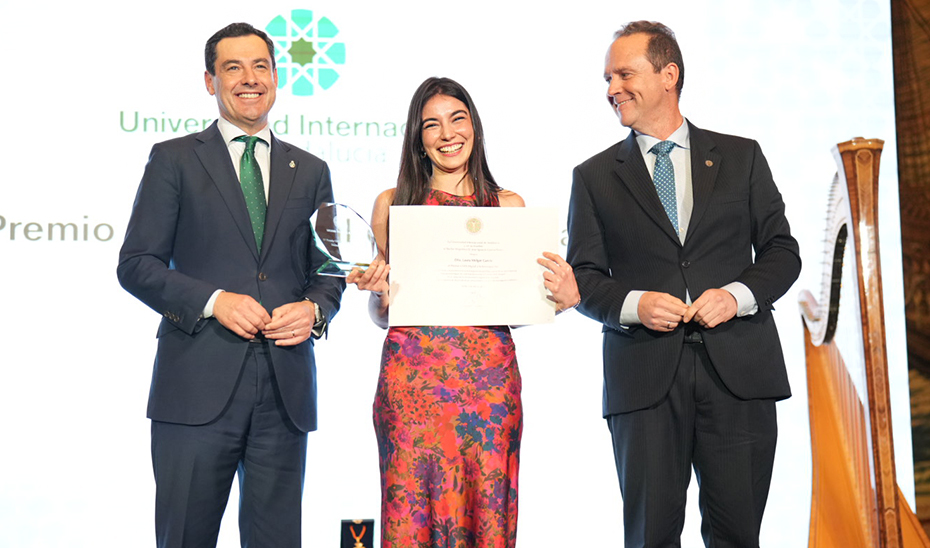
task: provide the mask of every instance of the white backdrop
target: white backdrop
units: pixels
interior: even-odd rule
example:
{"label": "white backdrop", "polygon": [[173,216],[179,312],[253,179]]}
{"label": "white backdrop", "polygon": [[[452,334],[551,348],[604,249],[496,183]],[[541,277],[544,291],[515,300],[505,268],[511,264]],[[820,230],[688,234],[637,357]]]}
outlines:
{"label": "white backdrop", "polygon": [[[203,88],[203,43],[216,29],[239,19],[260,26],[304,8],[333,22],[346,52],[335,83],[306,97],[281,89],[272,116],[278,136],[323,157],[331,166],[337,199],[367,214],[377,193],[395,183],[401,140],[389,129],[404,122],[409,97],[425,76],[450,76],[468,87],[484,120],[492,172],[503,185],[520,193],[529,205],[554,206],[566,217],[572,167],[627,135],[604,100],[603,61],[613,31],[624,22],[644,18],[664,21],[678,33],[687,70],[681,110],[700,127],[752,137],[760,142],[780,186],[805,264],[799,282],[778,304],[777,317],[795,397],[779,404],[780,435],[774,480],[763,529],[764,546],[805,546],[811,485],[804,358],[796,295],[804,287],[819,293],[824,207],[835,168],[829,147],[856,135],[886,140],[881,176],[881,234],[886,314],[899,484],[913,503],[913,491],[900,255],[889,6],[876,0],[668,1],[662,9],[604,0],[558,4],[475,1],[466,4],[307,0],[204,4],[167,0],[151,5],[51,1],[0,3],[0,44],[15,63],[5,83],[7,132],[1,137],[7,171],[0,181],[0,329],[5,346],[0,355],[0,546],[119,548],[152,545],[154,494],[145,408],[159,316],[119,288],[115,275],[117,253],[150,145],[202,126],[216,117],[216,103]],[[524,383],[525,430],[522,448],[520,546],[620,545],[621,501],[601,405],[600,325],[571,312],[552,325],[519,329],[515,335]],[[366,318],[365,296],[350,288],[327,339],[317,346],[320,380],[320,430],[310,435],[304,512],[305,546],[337,546],[339,519],[380,516],[377,451],[370,417],[383,333]],[[694,490],[682,546],[701,546]],[[219,545],[237,546],[235,503],[231,503]]]}

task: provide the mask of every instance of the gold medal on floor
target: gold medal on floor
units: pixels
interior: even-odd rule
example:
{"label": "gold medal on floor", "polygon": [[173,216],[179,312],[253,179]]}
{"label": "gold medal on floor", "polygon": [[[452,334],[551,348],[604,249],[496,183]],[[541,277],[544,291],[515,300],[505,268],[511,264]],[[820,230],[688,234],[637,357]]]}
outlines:
{"label": "gold medal on floor", "polygon": [[370,519],[355,519],[353,520],[342,520],[341,527],[341,539],[340,548],[373,548],[374,544],[374,520]]}

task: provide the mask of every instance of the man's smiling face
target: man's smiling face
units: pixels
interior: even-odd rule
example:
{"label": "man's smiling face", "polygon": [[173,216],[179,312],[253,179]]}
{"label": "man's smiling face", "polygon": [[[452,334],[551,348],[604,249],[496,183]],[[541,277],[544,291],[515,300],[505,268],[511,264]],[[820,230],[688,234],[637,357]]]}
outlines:
{"label": "man's smiling face", "polygon": [[274,103],[277,84],[277,76],[268,47],[263,39],[255,35],[249,35],[221,39],[216,48],[217,54],[213,75],[205,71],[205,82],[208,92],[216,97],[219,108],[220,115],[250,135],[255,134],[267,124],[267,116]]}
{"label": "man's smiling face", "polygon": [[677,103],[677,97],[674,86],[677,81],[677,66],[671,64],[657,72],[647,57],[647,52],[650,36],[643,32],[619,38],[612,43],[606,58],[604,77],[608,84],[607,98],[623,125],[640,132],[660,138],[658,127],[664,126],[675,111]]}

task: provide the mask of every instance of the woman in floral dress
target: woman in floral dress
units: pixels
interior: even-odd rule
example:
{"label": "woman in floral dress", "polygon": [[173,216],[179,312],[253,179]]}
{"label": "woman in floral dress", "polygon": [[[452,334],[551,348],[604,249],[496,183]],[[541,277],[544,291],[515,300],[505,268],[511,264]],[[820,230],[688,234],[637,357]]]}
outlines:
{"label": "woman in floral dress", "polygon": [[[374,405],[374,423],[378,440],[382,495],[382,548],[514,548],[516,539],[520,439],[522,431],[521,381],[510,331],[507,326],[430,326],[426,327],[391,327],[386,337]],[[365,272],[353,272],[346,281],[371,292],[369,311],[377,325],[388,327],[388,214],[390,205],[442,205],[490,207],[521,207],[525,204],[518,194],[498,187],[487,166],[481,122],[469,94],[461,85],[447,78],[428,78],[416,91],[410,105],[397,186],[378,195],[371,219],[380,255]],[[581,302],[571,269],[560,256],[547,253],[538,261],[549,269],[544,281],[560,311]]]}

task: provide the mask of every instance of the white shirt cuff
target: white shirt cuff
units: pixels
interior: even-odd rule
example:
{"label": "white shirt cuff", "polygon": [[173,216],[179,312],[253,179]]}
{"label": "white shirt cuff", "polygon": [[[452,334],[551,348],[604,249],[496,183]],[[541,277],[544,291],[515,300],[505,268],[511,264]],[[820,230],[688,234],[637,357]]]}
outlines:
{"label": "white shirt cuff", "polygon": [[733,282],[722,287],[725,290],[732,294],[736,300],[738,309],[736,316],[741,317],[752,315],[758,312],[759,309],[754,296],[747,286],[740,282]]}
{"label": "white shirt cuff", "polygon": [[221,289],[217,289],[211,296],[204,307],[202,314],[202,318],[206,319],[207,318],[213,317],[213,309],[217,298],[220,293],[225,291]]}
{"label": "white shirt cuff", "polygon": [[620,324],[624,326],[635,325],[642,323],[638,315],[638,304],[641,297],[647,291],[643,290],[632,290],[627,295],[622,305],[620,317]]}

